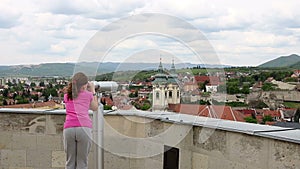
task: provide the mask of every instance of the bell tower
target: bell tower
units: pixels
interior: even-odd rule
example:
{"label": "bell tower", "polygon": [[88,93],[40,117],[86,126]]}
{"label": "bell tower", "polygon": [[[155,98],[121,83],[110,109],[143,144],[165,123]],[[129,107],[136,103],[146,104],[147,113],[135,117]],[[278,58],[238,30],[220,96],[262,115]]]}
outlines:
{"label": "bell tower", "polygon": [[177,76],[173,59],[172,64],[170,71],[171,72],[165,72],[162,65],[161,59],[160,57],[160,62],[158,68],[158,72],[155,76],[155,80],[152,83],[153,88],[152,91],[152,109],[153,111],[160,110],[164,110],[168,109],[168,104],[176,104],[180,103],[180,90],[179,88]]}

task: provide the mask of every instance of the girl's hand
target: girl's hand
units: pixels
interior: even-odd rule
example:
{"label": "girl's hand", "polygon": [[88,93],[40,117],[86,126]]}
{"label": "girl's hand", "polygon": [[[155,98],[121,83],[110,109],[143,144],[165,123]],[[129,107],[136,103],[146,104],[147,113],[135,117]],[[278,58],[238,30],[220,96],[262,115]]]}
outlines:
{"label": "girl's hand", "polygon": [[95,91],[95,86],[93,82],[88,82],[87,90],[93,93],[94,95]]}

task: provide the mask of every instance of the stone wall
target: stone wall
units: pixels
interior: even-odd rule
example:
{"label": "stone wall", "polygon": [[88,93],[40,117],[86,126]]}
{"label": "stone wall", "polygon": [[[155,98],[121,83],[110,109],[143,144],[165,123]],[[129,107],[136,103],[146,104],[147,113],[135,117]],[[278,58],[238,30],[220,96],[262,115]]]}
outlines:
{"label": "stone wall", "polygon": [[[170,122],[165,122],[155,119],[136,116],[124,116],[120,115],[105,115],[105,132],[104,143],[105,147],[104,158],[104,168],[109,169],[163,169],[164,151],[164,146],[169,146],[179,148],[179,169],[215,169],[219,168],[230,169],[300,169],[300,148],[299,144],[246,134],[235,132],[216,129],[210,129],[199,126],[184,125]],[[65,115],[61,114],[40,114],[0,113],[0,169],[63,169],[65,161],[65,154],[63,150],[62,133]],[[95,169],[95,150],[96,146],[94,143],[89,158],[89,169]]]}
{"label": "stone wall", "polygon": [[[249,102],[251,100],[255,100],[260,99],[264,100],[265,99],[273,99],[285,101],[291,101],[300,102],[300,96],[299,91],[292,90],[294,91],[262,91],[252,92],[248,95],[247,96],[247,102]],[[275,96],[277,98],[272,98],[273,95],[273,97]]]}
{"label": "stone wall", "polygon": [[48,169],[52,168],[61,167],[65,164],[62,159],[64,159],[63,147],[62,138],[62,133],[64,118],[64,116],[60,115],[31,114],[2,113],[0,113],[0,163],[1,169],[17,169],[21,168],[32,169]]}
{"label": "stone wall", "polygon": [[[299,144],[292,143],[281,141],[243,134],[219,130],[215,130],[210,138],[204,142],[199,142],[199,133],[201,133],[202,128],[198,127],[194,127],[193,160],[193,169],[213,169],[217,168],[236,169],[300,169],[300,157]],[[197,163],[201,161],[204,164]]]}

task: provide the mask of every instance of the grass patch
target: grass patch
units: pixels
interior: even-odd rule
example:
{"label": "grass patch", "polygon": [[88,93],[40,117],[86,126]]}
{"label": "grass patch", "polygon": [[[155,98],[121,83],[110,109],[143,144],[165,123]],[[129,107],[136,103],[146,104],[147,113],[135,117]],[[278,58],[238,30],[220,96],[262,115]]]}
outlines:
{"label": "grass patch", "polygon": [[282,104],[286,107],[291,108],[300,108],[300,103],[298,102],[285,102]]}

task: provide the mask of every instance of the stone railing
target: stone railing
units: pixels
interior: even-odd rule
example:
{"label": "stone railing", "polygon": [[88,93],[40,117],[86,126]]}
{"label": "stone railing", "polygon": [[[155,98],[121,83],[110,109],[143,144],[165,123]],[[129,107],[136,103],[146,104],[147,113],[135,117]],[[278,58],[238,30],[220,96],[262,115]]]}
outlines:
{"label": "stone railing", "polygon": [[[163,169],[167,164],[182,169],[212,169],[219,168],[230,169],[234,168],[243,169],[300,169],[300,131],[298,130],[236,122],[163,112],[117,111],[105,115],[104,146],[104,168],[107,169]],[[65,116],[64,110],[43,110],[31,109],[27,110],[19,109],[0,109],[0,169],[55,169],[64,168],[65,158],[65,154],[63,150],[63,138],[62,133]],[[95,143],[89,157],[89,169],[95,169],[95,152]],[[174,158],[171,161],[167,158]],[[168,157],[168,153],[173,154]]]}

